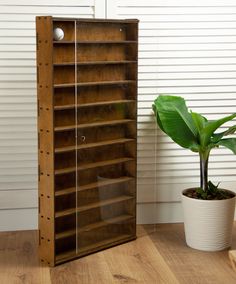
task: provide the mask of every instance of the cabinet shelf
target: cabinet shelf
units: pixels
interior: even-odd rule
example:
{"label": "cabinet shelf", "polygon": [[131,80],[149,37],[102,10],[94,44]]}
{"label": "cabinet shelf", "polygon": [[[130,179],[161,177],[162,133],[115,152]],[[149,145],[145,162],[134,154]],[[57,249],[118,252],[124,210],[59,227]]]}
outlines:
{"label": "cabinet shelf", "polygon": [[78,104],[77,106],[74,104],[62,105],[54,106],[54,110],[57,111],[68,109],[82,108],[87,107],[104,106],[114,104],[120,104],[133,103],[136,101],[134,100],[116,100],[112,101],[103,101],[99,102],[89,103]]}
{"label": "cabinet shelf", "polygon": [[[134,180],[134,178],[133,177],[123,176],[123,177],[108,179],[103,180],[92,183],[87,184],[82,186],[78,186],[77,189],[77,191],[81,191],[93,189],[107,186],[120,184]],[[65,189],[56,191],[55,193],[55,197],[69,194],[77,192],[75,187],[71,187]]]}
{"label": "cabinet shelf", "polygon": [[[102,167],[112,165],[123,163],[127,162],[132,161],[135,159],[133,158],[128,158],[124,157],[126,158],[121,158],[110,160],[103,161],[91,163],[87,163],[80,166],[77,166],[77,171],[87,170],[90,169]],[[55,170],[55,175],[59,175],[76,172],[76,167],[70,167],[68,168],[67,168]]]}
{"label": "cabinet shelf", "polygon": [[86,254],[87,251],[91,252],[99,250],[109,246],[113,246],[122,242],[122,243],[126,241],[133,240],[135,236],[131,236],[127,234],[121,234],[121,235],[107,239],[103,240],[104,241],[97,242],[91,245],[82,247],[78,249],[78,251],[76,254],[76,250],[73,250],[69,251],[56,255],[56,263],[59,264],[68,260],[69,259],[77,258],[77,253],[78,255],[82,255]]}
{"label": "cabinet shelf", "polygon": [[92,61],[80,62],[74,63],[76,62],[66,62],[56,63],[52,64],[56,67],[59,66],[75,66],[75,65],[79,66],[96,65],[106,65],[123,64],[134,64],[138,62],[136,61],[128,60],[125,60],[121,61]]}
{"label": "cabinet shelf", "polygon": [[132,80],[122,80],[118,81],[108,81],[90,82],[74,83],[55,84],[54,83],[54,88],[61,88],[78,87],[96,86],[115,85],[122,85],[136,83],[136,81]]}
{"label": "cabinet shelf", "polygon": [[99,122],[85,123],[77,125],[59,126],[55,127],[54,130],[56,132],[66,131],[76,129],[76,128],[79,129],[94,127],[107,126],[113,125],[126,124],[131,122],[135,122],[135,120],[131,119],[119,119],[121,120],[117,120],[103,121]]}
{"label": "cabinet shelf", "polygon": [[115,224],[125,222],[134,218],[132,215],[129,215],[126,214],[122,215],[104,220],[94,223],[81,227],[76,230],[76,229],[69,230],[56,234],[56,240],[69,237],[77,234],[78,233],[87,232],[96,229],[106,226],[110,224]]}
{"label": "cabinet shelf", "polygon": [[137,42],[138,41],[128,40],[122,40],[120,41],[116,40],[110,41],[112,40],[104,41],[76,41],[76,42],[72,40],[73,41],[60,40],[62,41],[53,41],[53,44],[57,45],[62,44],[136,44]]}
{"label": "cabinet shelf", "polygon": [[93,143],[89,143],[75,146],[70,146],[57,148],[55,149],[55,153],[59,153],[70,152],[72,151],[85,149],[97,147],[112,145],[117,144],[123,144],[129,142],[134,141],[134,139],[128,138],[119,138],[121,139],[116,139],[112,140],[97,142]]}
{"label": "cabinet shelf", "polygon": [[89,204],[83,206],[79,206],[76,208],[72,208],[65,210],[57,212],[55,212],[55,217],[58,218],[63,217],[77,213],[79,213],[93,209],[109,205],[116,203],[118,203],[130,200],[135,198],[132,196],[126,195],[122,195],[117,197],[116,197]]}

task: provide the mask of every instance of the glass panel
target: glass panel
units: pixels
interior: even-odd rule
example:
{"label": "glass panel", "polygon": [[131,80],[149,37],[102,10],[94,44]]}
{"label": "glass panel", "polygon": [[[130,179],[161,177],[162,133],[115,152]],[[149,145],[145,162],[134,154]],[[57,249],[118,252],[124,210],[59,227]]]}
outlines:
{"label": "glass panel", "polygon": [[76,89],[75,102],[77,106],[75,113],[76,119],[76,213],[76,253],[81,255],[134,238],[136,223],[135,213],[136,201],[135,193],[136,183],[136,89],[134,83],[136,79],[136,63],[132,43],[127,43],[129,35],[126,25],[118,23],[76,22],[76,40],[77,44],[76,51]]}

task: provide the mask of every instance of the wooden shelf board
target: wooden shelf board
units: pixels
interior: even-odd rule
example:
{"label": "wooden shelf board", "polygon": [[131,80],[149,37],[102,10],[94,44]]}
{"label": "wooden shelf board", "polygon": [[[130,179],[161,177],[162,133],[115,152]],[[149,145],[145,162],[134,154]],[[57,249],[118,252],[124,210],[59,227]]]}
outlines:
{"label": "wooden shelf board", "polygon": [[88,82],[74,83],[55,84],[54,83],[54,88],[65,88],[78,86],[79,87],[93,86],[102,85],[100,86],[107,85],[111,85],[128,84],[134,83],[137,81],[131,80],[123,80],[119,81],[106,81],[92,82]]}
{"label": "wooden shelf board", "polygon": [[[109,160],[102,161],[91,163],[92,162],[88,163],[82,164],[84,165],[77,166],[77,169],[78,171],[82,170],[86,170],[101,167],[106,166],[123,163],[131,161],[135,160],[133,159],[135,158],[125,157],[124,158],[120,158]],[[76,171],[76,167],[71,167],[67,168],[59,169],[55,170],[55,175],[67,174],[68,173],[74,172]]]}
{"label": "wooden shelf board", "polygon": [[72,130],[77,128],[78,129],[88,128],[92,127],[107,126],[113,125],[124,124],[132,122],[135,122],[135,120],[131,119],[121,119],[119,120],[102,121],[98,122],[85,123],[76,125],[60,126],[55,127],[54,130],[56,132]]}
{"label": "wooden shelf board", "polygon": [[53,41],[53,44],[76,44],[74,43],[79,44],[136,44],[137,42],[138,41],[129,40],[117,41],[113,40],[115,41],[108,40],[110,41],[81,41],[74,42],[76,41],[68,41],[62,40],[60,41]]}
{"label": "wooden shelf board", "polygon": [[77,106],[74,104],[62,105],[54,106],[54,110],[58,110],[71,109],[87,107],[102,106],[114,104],[119,104],[132,103],[136,101],[134,100],[115,100],[113,101],[103,101],[99,102],[89,103],[78,104]]}
{"label": "wooden shelf board", "polygon": [[92,203],[82,206],[80,206],[76,208],[71,208],[66,210],[60,211],[55,213],[55,217],[57,218],[66,216],[74,214],[77,212],[78,213],[82,212],[99,207],[110,205],[115,203],[119,203],[125,201],[130,200],[134,198],[133,196],[123,195],[120,196],[104,200],[97,202]]}
{"label": "wooden shelf board", "polygon": [[55,191],[55,195],[56,197],[65,195],[74,193],[76,192],[76,188],[74,187],[69,187],[71,188],[67,188],[62,190]]}
{"label": "wooden shelf board", "polygon": [[52,64],[56,67],[57,66],[72,66],[77,65],[81,66],[94,65],[105,65],[122,64],[131,64],[137,63],[137,61],[131,60],[124,60],[120,61],[92,61],[80,62],[74,63],[76,62],[66,62],[56,63]]}
{"label": "wooden shelf board", "polygon": [[[78,186],[76,191],[80,191],[89,190],[91,189],[103,187],[115,184],[119,184],[123,183],[128,182],[135,179],[132,177],[124,176],[124,177],[109,179],[102,180],[92,183],[87,184],[82,186]],[[73,187],[72,188],[68,188],[63,190],[60,190],[55,192],[55,196],[60,196],[68,194],[75,193],[77,188]]]}
{"label": "wooden shelf board", "polygon": [[76,233],[81,233],[90,231],[96,229],[106,226],[110,224],[115,224],[124,222],[130,220],[134,218],[132,215],[124,214],[122,215],[104,220],[91,224],[81,227],[76,230],[77,229],[69,230],[56,234],[56,239],[60,239],[72,236],[78,234]]}
{"label": "wooden shelf board", "polygon": [[85,254],[87,254],[94,251],[97,251],[109,246],[113,246],[118,243],[135,239],[135,236],[130,235],[126,234],[123,234],[118,236],[103,240],[104,241],[97,242],[91,245],[79,248],[77,254],[75,249],[67,252],[56,255],[56,263],[58,264],[74,258],[76,258]]}
{"label": "wooden shelf board", "polygon": [[69,146],[65,147],[55,148],[55,153],[62,153],[66,152],[75,151],[76,149],[79,150],[92,148],[104,146],[118,144],[123,144],[129,142],[134,141],[134,139],[128,138],[119,138],[121,139],[117,139],[111,140],[103,141],[92,143],[83,144],[75,146]]}

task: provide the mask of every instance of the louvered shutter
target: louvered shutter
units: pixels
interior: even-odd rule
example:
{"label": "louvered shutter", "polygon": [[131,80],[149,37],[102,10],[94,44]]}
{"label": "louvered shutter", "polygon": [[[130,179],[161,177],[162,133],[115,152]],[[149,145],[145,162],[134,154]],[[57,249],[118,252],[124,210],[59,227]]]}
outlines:
{"label": "louvered shutter", "polygon": [[100,18],[105,17],[105,0],[72,0],[68,1],[64,0],[0,0],[0,230],[36,229],[37,227],[37,158],[37,129],[36,124],[37,120],[36,77],[35,15],[51,15],[61,17],[84,17],[89,18],[98,17]]}
{"label": "louvered shutter", "polygon": [[[182,211],[180,201],[180,193],[183,189],[199,185],[199,160],[197,154],[182,149],[176,145],[167,137],[157,130],[151,108],[152,103],[158,94],[167,94],[180,95],[186,98],[187,103],[192,110],[199,112],[211,119],[216,119],[236,111],[236,2],[231,0],[178,0],[119,0],[115,1],[108,1],[108,16],[120,18],[136,18],[140,19],[139,44],[139,77],[138,132],[138,223],[175,222],[182,221]],[[236,157],[228,149],[217,149],[212,151],[212,155],[210,159],[210,179],[214,182],[221,181],[221,187],[236,190]],[[232,122],[225,125],[232,125]]]}

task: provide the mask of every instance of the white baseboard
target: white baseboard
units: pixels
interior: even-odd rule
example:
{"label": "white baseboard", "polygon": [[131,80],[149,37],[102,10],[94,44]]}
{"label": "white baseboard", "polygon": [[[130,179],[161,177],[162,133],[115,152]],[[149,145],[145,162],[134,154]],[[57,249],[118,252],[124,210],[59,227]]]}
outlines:
{"label": "white baseboard", "polygon": [[38,209],[36,208],[29,208],[25,209],[1,209],[0,212],[0,231],[7,231],[26,230],[33,230],[38,228]]}

